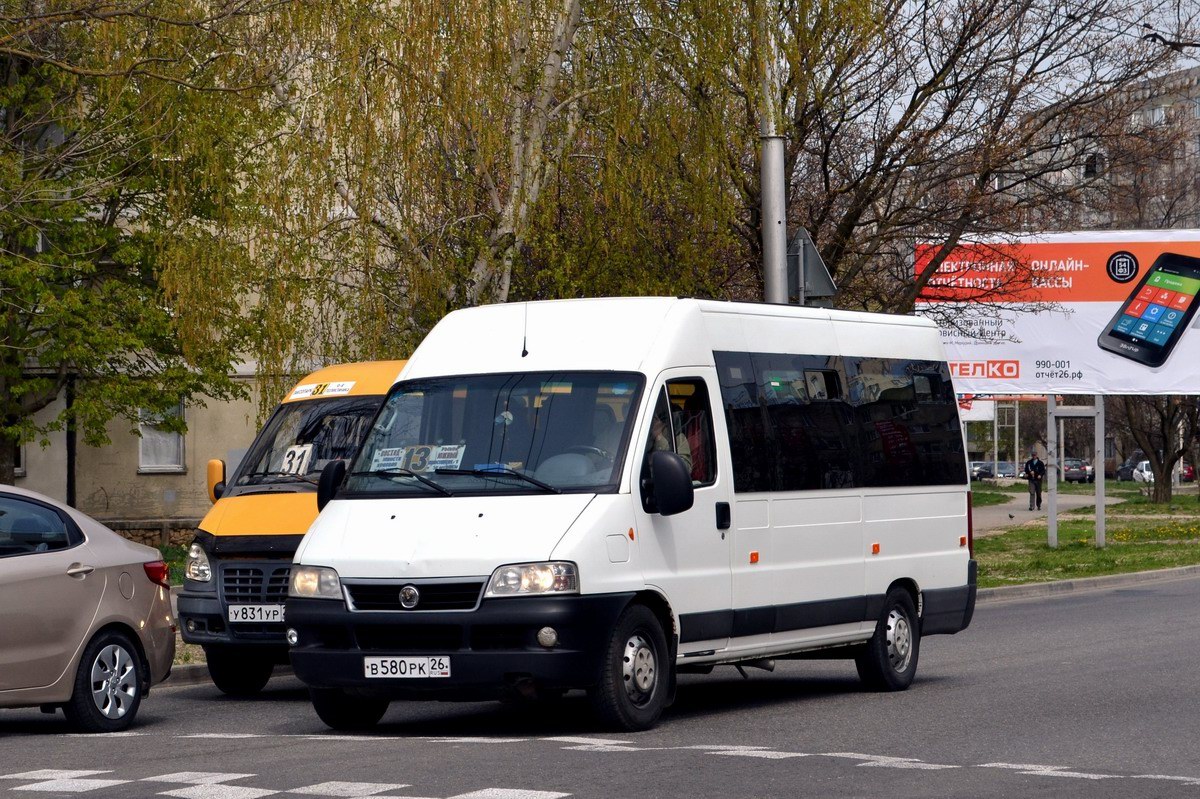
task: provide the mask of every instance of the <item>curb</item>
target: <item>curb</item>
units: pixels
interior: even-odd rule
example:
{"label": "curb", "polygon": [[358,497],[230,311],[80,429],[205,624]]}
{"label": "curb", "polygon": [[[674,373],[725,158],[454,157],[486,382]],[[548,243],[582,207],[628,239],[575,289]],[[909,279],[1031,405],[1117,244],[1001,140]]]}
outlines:
{"label": "curb", "polygon": [[[204,684],[211,684],[211,678],[205,663],[174,666],[168,678],[156,687],[161,688],[170,688],[192,686]],[[284,676],[292,676],[293,672],[290,666],[277,665],[272,674],[272,678]]]}
{"label": "curb", "polygon": [[982,603],[1031,598],[1042,598],[1071,593],[1136,585],[1145,583],[1167,581],[1200,576],[1200,566],[1193,565],[1166,569],[1041,583],[978,589],[976,601]]}

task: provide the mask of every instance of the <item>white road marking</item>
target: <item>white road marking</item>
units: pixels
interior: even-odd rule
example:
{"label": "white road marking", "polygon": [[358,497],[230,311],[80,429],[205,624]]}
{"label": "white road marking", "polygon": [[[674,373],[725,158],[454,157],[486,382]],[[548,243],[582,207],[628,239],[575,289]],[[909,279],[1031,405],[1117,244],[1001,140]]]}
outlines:
{"label": "white road marking", "polygon": [[180,797],[180,799],[254,799],[280,793],[280,791],[222,784],[205,784],[164,792],[157,795],[164,796]]}
{"label": "white road marking", "polygon": [[459,793],[449,799],[561,799],[572,794],[567,793],[556,793],[549,791],[513,791],[509,788],[485,788],[480,791],[473,791],[469,793]]}
{"label": "white road marking", "polygon": [[120,785],[130,782],[130,780],[112,779],[66,778],[68,779],[56,779],[13,787],[12,790],[25,791],[67,793],[81,793]]}
{"label": "white road marking", "polygon": [[738,749],[732,749],[730,750],[716,751],[710,752],[710,754],[722,756],[732,756],[747,757],[767,759],[784,759],[806,757],[811,756],[805,753],[785,752],[766,750]]}
{"label": "white road marking", "polygon": [[1200,785],[1200,777],[1188,777],[1160,775],[1131,775],[1131,779],[1147,779],[1158,780],[1175,781],[1185,785]]}
{"label": "white road marking", "polygon": [[269,737],[282,737],[280,736],[269,736],[264,734],[244,733],[200,733],[196,734],[181,735],[176,737],[188,739],[245,739]]}
{"label": "white road marking", "polygon": [[906,758],[856,753],[823,753],[823,756],[852,759],[866,761],[858,764],[861,767],[873,767],[924,770],[940,770],[961,768],[960,766],[928,763],[915,758]]}
{"label": "white road marking", "polygon": [[369,797],[387,791],[410,787],[410,784],[395,784],[333,781],[289,790],[284,793],[329,797],[349,797],[354,798]]}
{"label": "white road marking", "polygon": [[634,742],[625,740],[615,740],[603,738],[587,737],[557,736],[537,739],[535,740],[590,745],[633,746]]}
{"label": "white road marking", "polygon": [[990,763],[978,766],[982,768],[997,768],[1015,770],[1024,775],[1055,777],[1097,780],[1121,778],[1121,775],[1087,773],[1070,771],[1068,767],[1022,764]]}
{"label": "white road marking", "polygon": [[144,778],[140,781],[175,783],[198,785],[209,785],[256,776],[255,774],[247,773],[188,772],[178,772],[159,776]]}
{"label": "white road marking", "polygon": [[429,742],[436,743],[490,744],[502,744],[526,742],[532,739],[527,738],[498,738],[482,737],[460,736],[447,736],[445,737],[428,737],[421,739]]}
{"label": "white road marking", "polygon": [[0,775],[0,779],[29,780],[67,779],[101,774],[112,773],[111,770],[65,770],[43,769],[3,775]]}

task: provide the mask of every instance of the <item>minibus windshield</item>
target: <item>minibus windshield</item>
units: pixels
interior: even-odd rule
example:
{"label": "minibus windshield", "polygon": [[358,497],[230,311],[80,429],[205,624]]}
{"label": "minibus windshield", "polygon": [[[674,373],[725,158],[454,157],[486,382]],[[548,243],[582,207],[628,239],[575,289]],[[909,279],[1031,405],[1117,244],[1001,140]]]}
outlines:
{"label": "minibus windshield", "polygon": [[381,495],[446,496],[500,493],[614,492],[619,484],[622,461],[644,380],[639,374],[611,372],[544,372],[517,374],[462,376],[405,381],[392,389],[348,475],[341,497]]}
{"label": "minibus windshield", "polygon": [[339,459],[348,461],[357,451],[382,400],[381,396],[360,396],[297,401],[283,404],[275,411],[243,460],[233,483],[235,487],[270,485],[293,485],[302,490],[314,490],[319,473],[330,461]]}

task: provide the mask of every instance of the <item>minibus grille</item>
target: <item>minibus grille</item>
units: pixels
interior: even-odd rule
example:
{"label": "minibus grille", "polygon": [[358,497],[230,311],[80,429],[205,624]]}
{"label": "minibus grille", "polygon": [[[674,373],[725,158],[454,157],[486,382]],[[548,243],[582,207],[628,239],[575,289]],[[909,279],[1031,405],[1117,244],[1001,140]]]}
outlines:
{"label": "minibus grille", "polygon": [[233,604],[255,603],[282,604],[286,599],[290,574],[290,566],[270,566],[224,565],[222,569],[222,586],[226,602]]}
{"label": "minibus grille", "polygon": [[[480,580],[429,583],[396,581],[385,584],[346,584],[355,611],[426,611],[473,610],[478,604],[485,581]],[[401,604],[400,595],[403,586],[413,585],[420,594],[416,606],[407,609]]]}

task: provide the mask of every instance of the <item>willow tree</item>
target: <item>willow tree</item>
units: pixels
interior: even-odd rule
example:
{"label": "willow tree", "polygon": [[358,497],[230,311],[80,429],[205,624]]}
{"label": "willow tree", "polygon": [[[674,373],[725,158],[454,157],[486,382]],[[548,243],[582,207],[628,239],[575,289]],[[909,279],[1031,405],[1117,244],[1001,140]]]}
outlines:
{"label": "willow tree", "polygon": [[[235,212],[245,164],[240,142],[257,117],[235,92],[257,83],[234,53],[239,35],[250,33],[248,2],[49,1],[6,3],[0,21],[0,359],[0,483],[12,481],[15,445],[45,439],[46,432],[74,425],[87,443],[105,443],[107,421],[123,416],[135,427],[140,413],[160,414],[179,403],[240,393],[229,377],[241,320],[230,267],[246,262],[245,247],[218,234]],[[61,411],[38,413],[65,394],[69,401]]]}
{"label": "willow tree", "polygon": [[259,303],[266,329],[288,332],[261,343],[264,363],[288,364],[304,358],[394,354],[408,350],[443,313],[456,307],[509,299],[514,265],[528,243],[533,218],[544,189],[578,142],[584,105],[617,90],[611,75],[593,69],[592,57],[611,19],[591,17],[582,0],[500,0],[490,3],[434,0],[388,4],[360,0],[356,2],[311,2],[291,6],[274,19],[275,46],[266,54],[283,68],[271,95],[281,126],[266,148],[274,168],[257,182],[262,212],[254,222],[256,257],[274,267]]}

